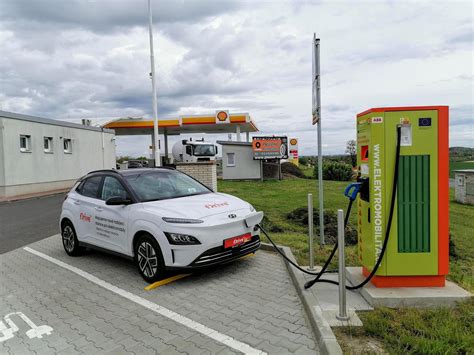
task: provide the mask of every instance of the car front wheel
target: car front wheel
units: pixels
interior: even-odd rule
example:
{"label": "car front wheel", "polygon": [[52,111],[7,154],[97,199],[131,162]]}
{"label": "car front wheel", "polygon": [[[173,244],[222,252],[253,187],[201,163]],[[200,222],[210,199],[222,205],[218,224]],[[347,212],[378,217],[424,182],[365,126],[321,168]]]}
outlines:
{"label": "car front wheel", "polygon": [[155,282],[161,279],[165,276],[165,270],[164,263],[160,247],[156,241],[151,235],[145,234],[140,236],[135,244],[135,261],[139,271],[144,280],[150,283]]}
{"label": "car front wheel", "polygon": [[61,231],[63,246],[66,252],[70,256],[77,256],[82,253],[84,248],[82,248],[79,244],[75,230],[71,222],[65,221],[62,225]]}

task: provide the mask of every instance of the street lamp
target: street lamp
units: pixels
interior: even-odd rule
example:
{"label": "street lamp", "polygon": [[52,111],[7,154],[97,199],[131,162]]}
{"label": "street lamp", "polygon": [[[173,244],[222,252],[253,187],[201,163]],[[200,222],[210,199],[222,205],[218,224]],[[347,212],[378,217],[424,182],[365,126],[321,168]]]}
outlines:
{"label": "street lamp", "polygon": [[149,24],[150,51],[151,69],[152,93],[153,117],[154,121],[153,144],[152,144],[155,163],[156,168],[161,166],[161,160],[159,144],[158,118],[157,95],[156,91],[155,72],[154,53],[153,40],[152,17],[152,9],[151,0],[148,0]]}

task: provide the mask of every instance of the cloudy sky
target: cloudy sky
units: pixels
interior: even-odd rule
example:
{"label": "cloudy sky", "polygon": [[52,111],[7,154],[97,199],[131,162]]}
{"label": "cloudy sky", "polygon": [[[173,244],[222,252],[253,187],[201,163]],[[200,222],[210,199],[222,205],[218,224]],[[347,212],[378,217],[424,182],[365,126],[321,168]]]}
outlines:
{"label": "cloudy sky", "polygon": [[[311,79],[312,39],[314,31],[321,39],[323,144],[325,153],[342,153],[347,140],[355,137],[354,116],[369,107],[444,104],[450,106],[450,146],[474,146],[474,110],[473,5],[471,1],[227,1],[212,0],[190,1],[153,0],[159,118],[171,118],[183,114],[203,114],[226,108],[233,112],[249,112],[264,134],[283,134],[300,138],[301,154],[316,154],[316,130],[311,124]],[[0,0],[0,109],[15,112],[71,121],[89,117],[96,124],[115,117],[138,116],[151,117],[151,90],[146,0]],[[148,140],[138,137],[118,138],[117,154],[141,155],[147,153]]]}

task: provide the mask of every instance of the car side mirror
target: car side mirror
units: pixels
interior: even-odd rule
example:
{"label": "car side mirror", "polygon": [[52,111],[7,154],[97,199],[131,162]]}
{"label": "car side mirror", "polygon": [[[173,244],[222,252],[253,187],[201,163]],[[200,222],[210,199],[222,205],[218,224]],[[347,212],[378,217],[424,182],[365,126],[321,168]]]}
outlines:
{"label": "car side mirror", "polygon": [[218,147],[216,144],[215,149],[215,155],[219,154],[218,153]]}
{"label": "car side mirror", "polygon": [[128,205],[132,203],[132,200],[128,198],[123,198],[118,196],[114,196],[106,200],[105,203],[107,205]]}

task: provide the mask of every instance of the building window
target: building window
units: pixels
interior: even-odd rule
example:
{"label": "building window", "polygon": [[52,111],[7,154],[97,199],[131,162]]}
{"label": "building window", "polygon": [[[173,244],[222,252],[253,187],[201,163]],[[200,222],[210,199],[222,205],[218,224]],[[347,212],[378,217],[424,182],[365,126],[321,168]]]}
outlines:
{"label": "building window", "polygon": [[72,140],[64,137],[63,142],[64,153],[72,153]]}
{"label": "building window", "polygon": [[466,184],[466,195],[474,196],[474,183],[469,182],[467,183]]}
{"label": "building window", "polygon": [[31,152],[31,136],[29,135],[20,135],[20,151],[23,152]]}
{"label": "building window", "polygon": [[53,138],[51,137],[44,137],[44,152],[47,153],[53,153]]}
{"label": "building window", "polygon": [[235,153],[227,153],[227,166],[230,167],[235,166]]}

